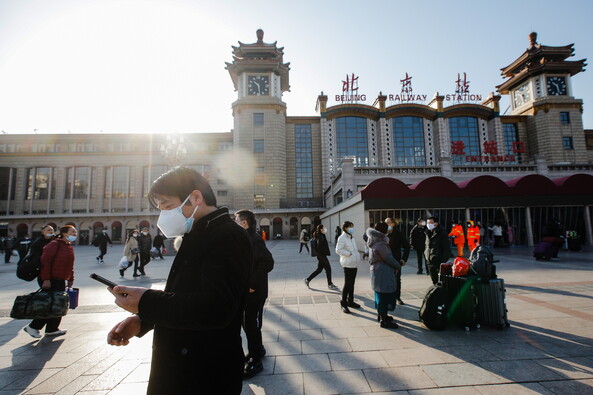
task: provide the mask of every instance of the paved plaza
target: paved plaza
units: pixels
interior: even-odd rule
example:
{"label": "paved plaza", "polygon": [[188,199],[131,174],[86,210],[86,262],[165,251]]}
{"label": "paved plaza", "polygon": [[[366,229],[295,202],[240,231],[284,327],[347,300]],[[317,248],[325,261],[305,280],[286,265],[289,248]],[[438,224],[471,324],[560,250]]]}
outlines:
{"label": "paved plaza", "polygon": [[[397,330],[382,329],[377,322],[366,261],[359,270],[356,285],[356,295],[363,308],[348,315],[342,313],[339,306],[340,292],[328,290],[324,273],[312,281],[309,290],[302,281],[316,266],[316,259],[298,252],[299,241],[273,241],[267,243],[277,263],[270,275],[270,295],[265,312],[263,334],[267,355],[264,359],[265,371],[244,383],[243,394],[298,394],[387,393],[514,394],[533,393],[556,394],[593,394],[593,251],[590,247],[582,252],[560,252],[561,261],[537,262],[530,257],[531,248],[495,249],[499,276],[506,281],[510,328],[503,331],[489,328],[473,329],[468,332],[454,327],[442,332],[428,331],[418,320],[418,309],[430,281],[427,275],[417,275],[413,254],[402,275],[404,306],[398,306],[395,315],[400,326]],[[145,394],[150,364],[152,335],[133,339],[127,348],[106,345],[106,333],[127,314],[113,304],[113,298],[102,285],[90,279],[88,274],[95,272],[120,283],[162,289],[173,257],[150,262],[146,277],[133,279],[129,269],[124,280],[118,280],[117,265],[124,247],[116,246],[109,250],[104,266],[96,263],[96,247],[75,247],[76,286],[81,288],[80,307],[65,316],[60,327],[69,331],[65,337],[34,339],[20,330],[28,321],[10,319],[9,311],[15,296],[34,291],[37,283],[25,283],[14,276],[16,258],[8,265],[0,264],[0,394]],[[335,285],[343,285],[343,274],[335,254],[331,258]]]}

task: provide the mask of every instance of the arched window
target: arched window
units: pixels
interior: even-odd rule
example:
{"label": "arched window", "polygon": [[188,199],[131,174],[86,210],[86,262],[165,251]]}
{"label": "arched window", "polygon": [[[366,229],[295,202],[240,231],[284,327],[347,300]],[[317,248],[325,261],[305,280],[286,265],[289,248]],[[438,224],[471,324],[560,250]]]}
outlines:
{"label": "arched window", "polygon": [[353,158],[355,166],[368,166],[368,148],[367,125],[367,119],[362,117],[354,117],[350,116],[336,118],[335,124],[336,132],[337,165],[341,167],[341,160],[345,158]]}
{"label": "arched window", "polygon": [[292,217],[290,220],[290,237],[292,238],[294,237],[298,237],[299,233],[298,224],[298,220],[296,217]]}
{"label": "arched window", "polygon": [[394,151],[394,160],[393,162],[395,166],[426,166],[423,119],[422,117],[405,116],[393,118],[392,124]]}
{"label": "arched window", "polygon": [[481,161],[477,162],[476,161],[468,162],[466,160],[466,156],[480,156],[481,154],[479,130],[478,129],[478,120],[474,117],[453,117],[449,119],[449,127],[451,146],[451,152],[452,164],[456,165],[460,165],[481,163]]}
{"label": "arched window", "polygon": [[112,223],[111,228],[111,240],[115,242],[117,241],[118,242],[122,240],[122,223],[118,221],[116,221]]}

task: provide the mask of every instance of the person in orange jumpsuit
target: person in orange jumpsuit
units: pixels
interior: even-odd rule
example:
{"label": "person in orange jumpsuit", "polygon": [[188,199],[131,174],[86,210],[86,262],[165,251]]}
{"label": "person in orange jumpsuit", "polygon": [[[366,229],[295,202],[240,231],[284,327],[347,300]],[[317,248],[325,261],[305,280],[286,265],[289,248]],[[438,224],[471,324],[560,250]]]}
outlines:
{"label": "person in orange jumpsuit", "polygon": [[453,226],[451,231],[448,236],[453,237],[454,237],[454,243],[457,247],[459,257],[463,257],[464,255],[464,250],[465,240],[463,227],[455,222],[453,222]]}
{"label": "person in orange jumpsuit", "polygon": [[480,244],[480,228],[474,224],[474,221],[468,221],[467,226],[467,233],[468,245],[470,252],[474,250],[476,246]]}

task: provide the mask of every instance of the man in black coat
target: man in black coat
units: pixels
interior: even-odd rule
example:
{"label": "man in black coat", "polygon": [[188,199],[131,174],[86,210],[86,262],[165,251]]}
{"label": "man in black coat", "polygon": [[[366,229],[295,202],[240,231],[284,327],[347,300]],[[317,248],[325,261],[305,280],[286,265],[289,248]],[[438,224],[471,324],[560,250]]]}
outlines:
{"label": "man in black coat", "polygon": [[154,328],[152,365],[148,386],[148,394],[237,394],[241,393],[244,362],[241,337],[241,325],[244,301],[248,290],[253,257],[251,244],[247,232],[232,220],[227,209],[217,209],[215,196],[206,179],[193,169],[181,167],[170,170],[154,182],[149,193],[151,204],[162,211],[157,224],[167,238],[183,235],[183,241],[173,262],[164,291],[135,287],[117,286],[110,290],[116,298],[117,305],[134,314],[115,326],[108,334],[108,343],[114,345],[127,345],[133,336],[141,336]]}
{"label": "man in black coat", "polygon": [[25,236],[19,237],[16,241],[16,247],[18,252],[19,258],[19,262],[26,256],[28,252],[32,242],[32,240],[29,234],[23,235]]}
{"label": "man in black coat", "polygon": [[107,244],[113,245],[111,240],[107,233],[107,229],[103,229],[101,233],[96,236],[94,242],[93,240],[93,245],[97,246],[98,247],[100,251],[100,255],[96,257],[96,259],[99,263],[103,264],[104,262],[103,258],[107,251]]}
{"label": "man in black coat", "polygon": [[244,370],[244,378],[249,378],[254,376],[263,370],[263,365],[261,359],[265,356],[266,352],[262,342],[262,337],[261,330],[263,318],[263,308],[268,295],[268,273],[273,269],[274,261],[272,255],[261,238],[256,232],[256,219],[254,213],[248,210],[241,210],[235,213],[235,221],[242,227],[247,230],[253,250],[253,267],[250,278],[249,285],[249,290],[244,309],[243,326],[247,339],[248,349],[248,353]]}
{"label": "man in black coat", "polygon": [[427,220],[427,228],[426,233],[427,235],[425,247],[425,255],[433,284],[438,283],[438,275],[440,268],[440,264],[446,262],[453,256],[451,252],[451,245],[446,231],[440,226],[436,217],[429,217]]}
{"label": "man in black coat", "polygon": [[[152,238],[147,227],[143,227],[140,234],[138,239],[138,243],[140,262],[139,270],[141,275],[146,275],[144,268],[150,261],[151,259],[150,251],[152,247]],[[134,273],[137,273],[135,266]]]}
{"label": "man in black coat", "polygon": [[[410,243],[413,249],[416,251],[418,268],[417,274],[423,274],[423,259],[424,253],[426,246],[426,222],[421,218],[419,218],[416,225],[412,229],[410,232]],[[429,275],[429,271],[428,266],[425,260],[426,274]]]}
{"label": "man in black coat", "polygon": [[158,253],[158,257],[160,257],[160,259],[164,259],[164,258],[162,254],[162,249],[164,246],[164,242],[166,239],[158,229],[157,234],[153,240],[153,247],[157,249]]}
{"label": "man in black coat", "polygon": [[[396,225],[391,218],[386,218],[385,221],[388,226],[388,232],[389,244],[393,257],[399,262],[401,266],[405,266],[409,256],[410,250],[410,245],[407,239],[396,227]],[[397,287],[396,294],[399,305],[405,305],[401,298],[401,274],[402,270],[398,270],[396,276],[396,283]],[[402,253],[402,248],[403,250],[403,256]]]}

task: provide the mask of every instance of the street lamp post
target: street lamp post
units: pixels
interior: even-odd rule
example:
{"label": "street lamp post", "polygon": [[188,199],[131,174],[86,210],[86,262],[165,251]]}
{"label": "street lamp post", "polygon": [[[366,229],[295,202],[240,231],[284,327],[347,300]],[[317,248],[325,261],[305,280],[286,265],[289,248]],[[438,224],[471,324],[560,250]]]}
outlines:
{"label": "street lamp post", "polygon": [[183,136],[179,135],[172,135],[170,134],[166,136],[166,143],[162,144],[160,148],[161,155],[167,160],[169,166],[174,167],[181,165],[186,156],[187,152]]}

